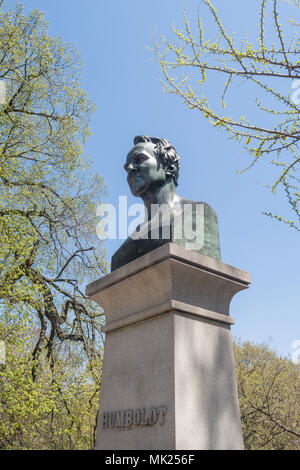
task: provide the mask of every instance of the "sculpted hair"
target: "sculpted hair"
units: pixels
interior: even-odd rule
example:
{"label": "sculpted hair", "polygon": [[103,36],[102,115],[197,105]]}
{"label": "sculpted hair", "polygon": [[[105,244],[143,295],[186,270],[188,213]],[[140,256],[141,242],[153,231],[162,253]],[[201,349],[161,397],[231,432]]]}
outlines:
{"label": "sculpted hair", "polygon": [[158,157],[164,168],[167,176],[172,178],[176,187],[178,184],[178,180],[180,164],[180,158],[175,149],[168,140],[161,138],[151,137],[142,135],[134,137],[134,145],[137,145],[139,143],[150,142],[155,145],[154,150],[157,157]]}

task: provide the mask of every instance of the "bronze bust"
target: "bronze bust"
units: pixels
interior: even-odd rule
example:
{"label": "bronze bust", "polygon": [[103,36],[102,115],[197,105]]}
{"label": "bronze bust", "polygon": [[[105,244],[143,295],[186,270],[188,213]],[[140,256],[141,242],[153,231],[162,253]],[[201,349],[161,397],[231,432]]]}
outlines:
{"label": "bronze bust", "polygon": [[[220,259],[220,249],[217,218],[213,209],[205,203],[192,201],[182,198],[176,193],[180,164],[180,158],[175,149],[167,139],[144,136],[135,137],[134,146],[128,153],[124,167],[127,173],[127,180],[131,191],[134,196],[142,198],[145,208],[145,219],[115,253],[112,257],[112,271],[166,243],[172,242],[214,258]],[[198,213],[203,216],[197,218]],[[189,224],[190,229],[186,229]]]}

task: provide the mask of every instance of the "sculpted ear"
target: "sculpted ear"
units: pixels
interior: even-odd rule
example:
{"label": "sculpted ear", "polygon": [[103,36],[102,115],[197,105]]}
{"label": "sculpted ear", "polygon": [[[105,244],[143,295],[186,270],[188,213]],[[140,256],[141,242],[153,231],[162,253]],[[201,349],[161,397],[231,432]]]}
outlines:
{"label": "sculpted ear", "polygon": [[172,176],[175,168],[174,164],[170,163],[172,164],[167,164],[165,168],[165,172],[167,176]]}

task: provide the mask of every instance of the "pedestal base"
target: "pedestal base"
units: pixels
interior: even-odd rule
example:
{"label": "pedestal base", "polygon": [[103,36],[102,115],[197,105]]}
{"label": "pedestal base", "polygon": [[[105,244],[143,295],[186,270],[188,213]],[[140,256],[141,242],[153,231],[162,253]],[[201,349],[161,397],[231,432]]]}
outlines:
{"label": "pedestal base", "polygon": [[88,286],[87,293],[104,307],[107,317],[105,350],[96,445],[96,449],[118,450],[131,449],[242,449],[243,445],[234,367],[231,333],[230,329],[233,319],[228,315],[229,303],[235,292],[245,288],[250,281],[249,275],[203,255],[189,252],[170,243],[130,263]]}

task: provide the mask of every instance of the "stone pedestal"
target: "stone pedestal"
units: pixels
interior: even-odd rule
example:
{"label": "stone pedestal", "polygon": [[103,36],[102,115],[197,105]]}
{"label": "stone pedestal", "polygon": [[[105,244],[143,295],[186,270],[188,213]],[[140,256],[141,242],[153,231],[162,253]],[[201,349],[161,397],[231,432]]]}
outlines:
{"label": "stone pedestal", "polygon": [[131,262],[87,286],[87,295],[103,307],[106,317],[106,337],[97,436],[96,449],[118,450],[127,449],[242,449],[243,445],[233,358],[232,340],[230,328],[234,321],[229,315],[229,305],[234,294],[246,288],[250,282],[250,275],[207,256],[184,249],[177,245],[169,243]]}

